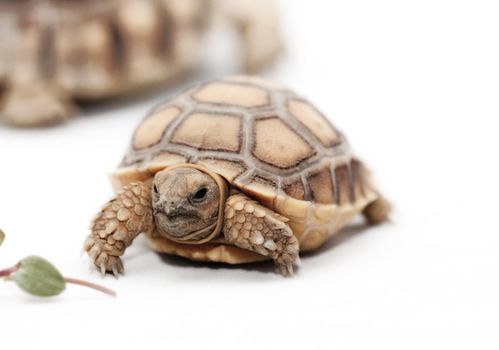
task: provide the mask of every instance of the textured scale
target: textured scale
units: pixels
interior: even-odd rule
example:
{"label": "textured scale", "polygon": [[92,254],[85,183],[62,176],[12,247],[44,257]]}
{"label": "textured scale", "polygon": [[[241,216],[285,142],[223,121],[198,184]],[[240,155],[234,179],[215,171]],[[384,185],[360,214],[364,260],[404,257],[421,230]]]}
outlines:
{"label": "textured scale", "polygon": [[91,229],[92,234],[87,239],[85,243],[85,249],[94,263],[100,267],[102,271],[112,271],[115,275],[124,271],[119,258],[124,252],[127,247],[130,246],[136,236],[136,232],[151,232],[153,228],[153,223],[151,201],[151,192],[150,187],[142,183],[131,183],[123,188],[101,211],[94,220]]}
{"label": "textured scale", "polygon": [[[344,136],[306,99],[275,83],[256,78],[236,76],[201,84],[157,106],[142,122],[134,133],[131,146],[114,178],[115,184],[118,188],[132,181],[148,179],[156,172],[169,166],[181,163],[194,163],[202,165],[224,177],[232,185],[265,206],[289,219],[288,223],[299,241],[301,251],[313,250],[345,225],[348,220],[379,197],[371,182],[368,173],[360,161],[354,157]],[[175,253],[186,256],[192,253],[175,247]],[[211,259],[204,254],[204,259]]]}
{"label": "textured scale", "polygon": [[261,255],[272,258],[276,263],[280,273],[284,275],[293,274],[293,264],[299,264],[299,244],[290,227],[287,225],[288,219],[262,206],[255,201],[249,199],[243,195],[239,194],[230,197],[227,201],[225,213],[224,235],[227,242],[236,244],[239,247],[257,252]]}

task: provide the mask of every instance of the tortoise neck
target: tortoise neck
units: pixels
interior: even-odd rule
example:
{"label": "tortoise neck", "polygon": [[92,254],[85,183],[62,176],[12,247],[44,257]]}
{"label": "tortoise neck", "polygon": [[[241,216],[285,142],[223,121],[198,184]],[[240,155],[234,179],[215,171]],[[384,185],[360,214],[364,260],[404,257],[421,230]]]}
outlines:
{"label": "tortoise neck", "polygon": [[[208,242],[217,237],[221,234],[223,228],[224,220],[225,203],[229,195],[229,187],[227,181],[220,175],[200,165],[187,163],[179,164],[167,168],[164,170],[171,170],[179,168],[193,168],[208,174],[217,184],[219,191],[219,200],[218,215],[216,223],[198,231],[192,233],[182,239],[179,239],[170,235],[159,227],[158,228],[162,235],[175,242],[186,244],[200,244]],[[194,239],[194,237],[203,237],[200,239]]]}

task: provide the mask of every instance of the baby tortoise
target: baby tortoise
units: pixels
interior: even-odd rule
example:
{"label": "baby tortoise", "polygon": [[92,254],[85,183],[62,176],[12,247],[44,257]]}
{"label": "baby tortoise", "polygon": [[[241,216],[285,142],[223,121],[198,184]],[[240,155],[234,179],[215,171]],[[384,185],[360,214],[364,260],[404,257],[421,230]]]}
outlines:
{"label": "baby tortoise", "polygon": [[257,70],[270,63],[281,48],[278,13],[273,1],[267,0],[124,0],[0,0],[0,121],[19,127],[31,127],[51,125],[64,121],[77,111],[74,100],[94,100],[123,94],[171,81],[195,67],[201,60],[201,48],[211,23],[220,22],[211,19],[227,19],[239,33],[242,44],[245,68],[249,71]]}
{"label": "baby tortoise", "polygon": [[112,179],[117,195],[106,204],[94,221],[84,248],[102,272],[123,273],[123,267],[120,257],[140,233],[145,233],[152,248],[159,252],[174,254],[195,260],[203,260],[236,264],[271,259],[275,262],[277,271],[284,275],[292,274],[294,265],[299,264],[299,253],[316,249],[337,232],[356,214],[363,213],[369,222],[375,224],[387,220],[391,207],[375,188],[365,167],[353,154],[344,136],[310,103],[286,88],[259,78],[236,76],[200,84],[158,106],[143,120],[134,133],[130,148]]}

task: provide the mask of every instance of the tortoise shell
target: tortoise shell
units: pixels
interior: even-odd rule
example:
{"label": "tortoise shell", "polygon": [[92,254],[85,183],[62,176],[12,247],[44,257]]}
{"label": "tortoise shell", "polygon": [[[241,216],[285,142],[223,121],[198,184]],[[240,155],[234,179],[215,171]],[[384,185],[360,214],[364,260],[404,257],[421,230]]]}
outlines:
{"label": "tortoise shell", "polygon": [[63,0],[9,0],[0,2],[0,79],[18,82],[49,81],[56,84],[71,96],[86,99],[100,98],[124,93],[168,80],[193,66],[199,56],[198,51],[206,23],[207,1],[189,0],[108,0],[104,1],[96,0],[75,1]]}
{"label": "tortoise shell", "polygon": [[[130,148],[112,179],[116,189],[134,181],[148,181],[157,172],[167,167],[182,163],[198,164],[224,177],[230,184],[271,209],[290,219],[289,224],[299,240],[301,252],[316,249],[347,223],[350,218],[378,198],[377,194],[362,163],[354,157],[344,136],[308,101],[283,86],[258,78],[237,76],[207,82],[196,86],[154,108],[139,125],[133,136]],[[194,259],[220,261],[235,263],[251,261],[264,258],[235,247],[219,244],[190,245],[186,246],[151,237],[151,245],[157,250],[184,256]]]}

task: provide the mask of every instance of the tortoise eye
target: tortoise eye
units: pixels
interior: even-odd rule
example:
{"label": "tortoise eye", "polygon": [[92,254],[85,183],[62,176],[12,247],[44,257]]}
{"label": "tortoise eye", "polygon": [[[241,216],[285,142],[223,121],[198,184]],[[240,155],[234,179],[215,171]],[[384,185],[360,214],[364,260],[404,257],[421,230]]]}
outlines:
{"label": "tortoise eye", "polygon": [[155,183],[153,186],[153,190],[157,195],[159,193],[158,189]]}
{"label": "tortoise eye", "polygon": [[192,197],[192,200],[197,203],[202,202],[206,197],[208,190],[209,189],[202,187],[204,188],[199,189]]}

